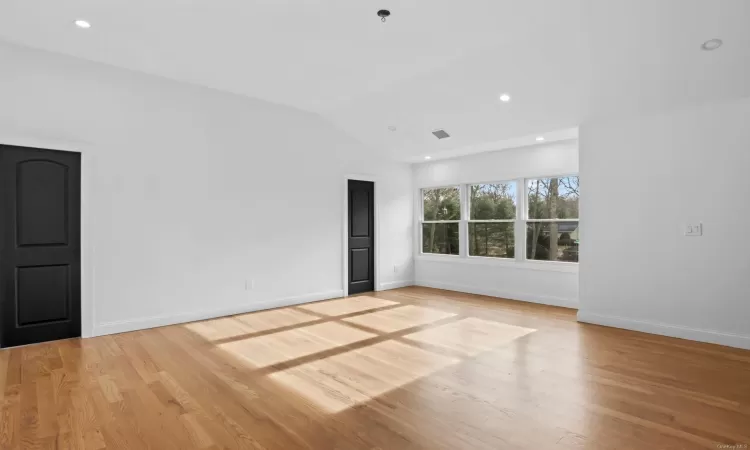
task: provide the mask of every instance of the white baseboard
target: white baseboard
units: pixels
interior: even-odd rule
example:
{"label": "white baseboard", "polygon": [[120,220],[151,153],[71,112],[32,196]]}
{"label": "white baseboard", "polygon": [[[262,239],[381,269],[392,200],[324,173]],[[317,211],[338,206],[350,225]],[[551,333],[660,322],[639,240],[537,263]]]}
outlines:
{"label": "white baseboard", "polygon": [[638,320],[615,316],[598,314],[585,311],[579,311],[577,315],[578,321],[588,323],[666,336],[716,344],[745,349],[750,349],[750,336],[731,334],[709,330],[697,329],[661,323]]}
{"label": "white baseboard", "polygon": [[414,285],[434,288],[496,297],[533,303],[577,309],[579,300],[566,298],[550,296],[539,295],[527,293],[509,292],[498,289],[491,289],[474,286],[422,280],[417,280]]}
{"label": "white baseboard", "polygon": [[380,283],[378,287],[378,291],[380,291],[401,288],[411,286],[415,284],[413,280],[403,280],[399,281],[395,281]]}
{"label": "white baseboard", "polygon": [[329,291],[284,298],[254,302],[227,308],[149,317],[122,321],[105,322],[94,326],[93,336],[98,336],[139,330],[177,324],[209,319],[226,316],[307,303],[317,301],[343,297],[343,290],[333,290]]}

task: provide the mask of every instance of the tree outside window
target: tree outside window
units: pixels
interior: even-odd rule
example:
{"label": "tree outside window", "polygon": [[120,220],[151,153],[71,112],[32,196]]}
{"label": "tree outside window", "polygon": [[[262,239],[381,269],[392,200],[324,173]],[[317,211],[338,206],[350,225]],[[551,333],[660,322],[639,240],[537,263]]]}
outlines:
{"label": "tree outside window", "polygon": [[579,236],[579,177],[575,176],[566,177],[533,179],[527,181],[527,193],[528,209],[526,255],[527,259],[557,261],[578,262]]}

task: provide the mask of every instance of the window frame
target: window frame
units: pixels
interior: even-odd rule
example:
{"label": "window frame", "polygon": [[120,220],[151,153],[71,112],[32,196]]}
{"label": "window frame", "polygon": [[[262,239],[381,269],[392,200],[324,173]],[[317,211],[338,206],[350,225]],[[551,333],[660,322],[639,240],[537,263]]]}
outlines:
{"label": "window frame", "polygon": [[[463,236],[462,224],[465,218],[464,203],[464,189],[462,184],[449,184],[447,185],[442,185],[426,187],[422,187],[418,189],[419,197],[420,214],[419,221],[419,251],[420,255],[426,255],[440,257],[458,258],[462,257],[465,248],[462,236]],[[424,220],[424,191],[428,190],[443,189],[447,188],[458,188],[459,192],[459,219],[451,220]],[[424,224],[429,224],[432,223],[458,223],[458,238],[459,254],[436,253],[428,252],[424,252]]]}
{"label": "window frame", "polygon": [[[580,224],[580,213],[577,219],[529,219],[528,181],[549,178],[578,177],[580,182],[580,176],[577,172],[551,175],[537,175],[497,181],[464,182],[421,187],[417,188],[419,214],[418,221],[417,243],[418,250],[416,254],[420,259],[438,262],[445,262],[449,261],[503,267],[574,273],[578,272],[579,262],[548,260],[532,260],[527,258],[527,231],[529,222],[575,222]],[[516,184],[516,219],[470,220],[470,187],[476,184]],[[514,222],[515,258],[469,255],[469,222]],[[442,221],[424,220],[424,191],[442,188],[459,188],[460,214],[459,219]],[[424,223],[459,223],[459,254],[427,253],[423,252],[423,227]],[[524,191],[520,196],[519,188]]]}
{"label": "window frame", "polygon": [[[478,258],[502,261],[512,261],[517,260],[517,256],[511,257],[499,257],[483,255],[471,255],[469,245],[470,240],[469,223],[513,223],[514,253],[517,248],[518,239],[517,238],[517,223],[519,219],[520,202],[518,192],[518,179],[512,179],[514,180],[496,181],[466,183],[463,185],[465,189],[466,208],[466,235],[465,239],[466,243],[466,258]],[[481,220],[471,219],[471,188],[475,186],[488,184],[514,184],[516,193],[515,217],[512,219],[499,219]]]}
{"label": "window frame", "polygon": [[[528,224],[537,222],[544,223],[576,222],[580,225],[580,205],[579,208],[579,217],[575,219],[533,219],[529,218],[528,183],[531,180],[535,180],[544,179],[574,177],[578,178],[580,184],[580,174],[571,173],[573,174],[551,175],[543,175],[523,178],[522,180],[524,193],[523,198],[523,213],[520,220],[523,231],[523,237],[521,254],[523,262],[532,264],[557,265],[564,265],[578,267],[580,262],[551,260],[539,260],[529,259],[527,253],[527,238]],[[579,194],[579,203],[580,201],[580,192]]]}

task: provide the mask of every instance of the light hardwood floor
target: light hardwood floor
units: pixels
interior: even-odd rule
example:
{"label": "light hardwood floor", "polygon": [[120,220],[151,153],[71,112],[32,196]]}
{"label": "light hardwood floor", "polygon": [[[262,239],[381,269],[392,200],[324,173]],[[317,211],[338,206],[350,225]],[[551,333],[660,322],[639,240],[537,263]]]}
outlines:
{"label": "light hardwood floor", "polygon": [[163,328],[83,340],[69,340],[0,351],[0,448],[171,449],[186,448],[309,449],[668,449],[719,448],[722,443],[744,448],[750,443],[750,352],[723,347],[577,323],[572,310],[415,287]]}

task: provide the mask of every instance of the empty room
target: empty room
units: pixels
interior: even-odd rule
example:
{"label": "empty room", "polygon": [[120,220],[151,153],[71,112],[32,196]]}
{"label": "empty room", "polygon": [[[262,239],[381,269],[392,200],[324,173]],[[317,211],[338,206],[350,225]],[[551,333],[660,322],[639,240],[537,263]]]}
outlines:
{"label": "empty room", "polygon": [[51,449],[457,450],[537,449],[640,450],[747,449],[750,444],[750,241],[747,237],[750,153],[750,8],[748,0],[285,0],[66,0],[3,0],[0,11],[0,450]]}

